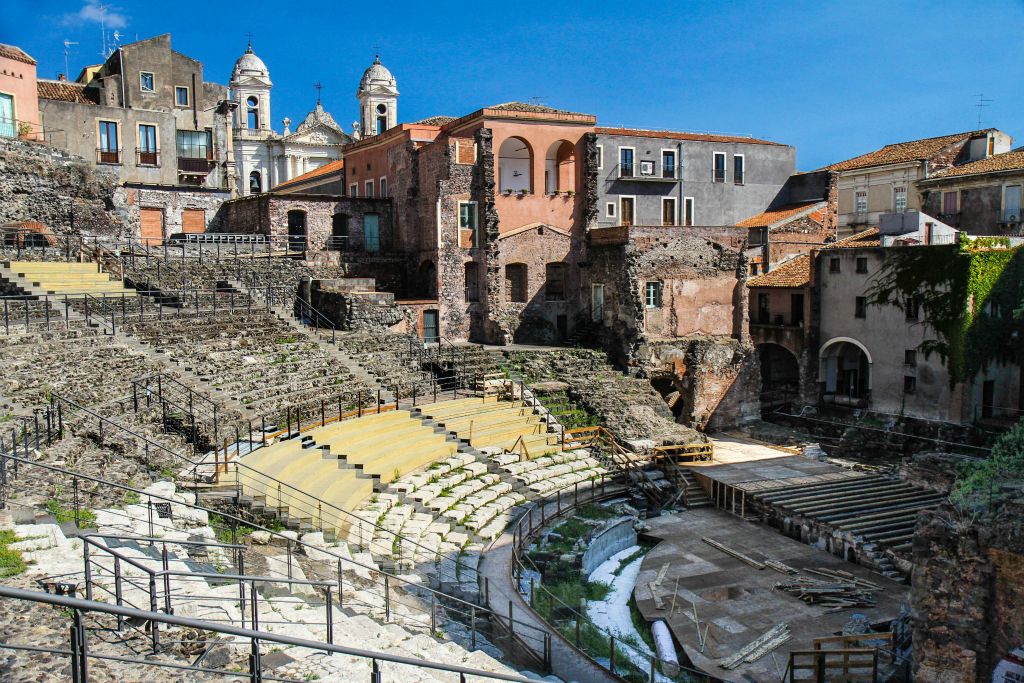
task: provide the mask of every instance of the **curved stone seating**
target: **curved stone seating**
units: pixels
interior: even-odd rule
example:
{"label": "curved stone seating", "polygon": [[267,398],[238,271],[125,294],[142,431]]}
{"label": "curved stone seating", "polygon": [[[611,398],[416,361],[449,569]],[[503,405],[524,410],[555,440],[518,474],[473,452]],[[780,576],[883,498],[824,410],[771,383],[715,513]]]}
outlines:
{"label": "curved stone seating", "polygon": [[494,447],[505,449],[525,450],[531,458],[545,453],[561,450],[557,435],[548,432],[548,426],[544,418],[536,414],[520,401],[502,401],[492,397],[486,399],[470,398],[420,406],[418,410],[447,431],[456,434],[462,440],[477,448]]}

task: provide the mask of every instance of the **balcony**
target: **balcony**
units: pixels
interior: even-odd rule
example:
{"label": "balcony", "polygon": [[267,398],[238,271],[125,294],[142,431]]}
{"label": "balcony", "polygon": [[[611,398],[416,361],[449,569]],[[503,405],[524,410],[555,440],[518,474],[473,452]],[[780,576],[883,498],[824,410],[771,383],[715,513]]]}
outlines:
{"label": "balcony", "polygon": [[259,128],[255,129],[245,128],[236,128],[233,130],[235,138],[242,139],[262,140],[276,136],[273,130],[269,128]]}
{"label": "balcony", "polygon": [[855,210],[850,219],[850,225],[868,225],[870,213],[865,209],[863,210]]}
{"label": "balcony", "polygon": [[159,155],[159,151],[136,149],[136,165],[146,167],[158,167],[160,164]]}
{"label": "balcony", "polygon": [[620,180],[640,182],[675,183],[682,179],[682,165],[658,169],[654,162],[647,162],[643,161],[638,164],[622,166],[617,166],[618,173],[616,177]]}
{"label": "balcony", "polygon": [[1022,212],[1021,207],[1010,207],[1002,211],[1000,215],[1000,222],[1006,224],[1018,224],[1022,222]]}
{"label": "balcony", "polygon": [[112,165],[121,164],[122,149],[111,149],[97,148],[97,164],[110,164]]}
{"label": "balcony", "polygon": [[201,158],[185,158],[179,157],[177,161],[178,171],[187,174],[198,174],[207,175],[214,167],[216,162],[211,159]]}

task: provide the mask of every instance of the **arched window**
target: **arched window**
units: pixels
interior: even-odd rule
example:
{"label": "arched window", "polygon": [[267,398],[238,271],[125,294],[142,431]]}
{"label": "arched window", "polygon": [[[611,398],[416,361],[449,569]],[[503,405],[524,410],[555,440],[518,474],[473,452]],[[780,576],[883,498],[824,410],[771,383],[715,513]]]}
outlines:
{"label": "arched window", "polygon": [[499,175],[498,180],[500,191],[506,193],[530,192],[532,188],[532,167],[533,151],[529,144],[524,139],[517,137],[511,137],[503,141],[499,149]]}
{"label": "arched window", "polygon": [[561,301],[565,300],[566,283],[566,264],[561,262],[546,263],[545,272],[545,301]]}
{"label": "arched window", "polygon": [[437,296],[437,273],[435,265],[432,261],[427,260],[421,263],[419,267],[419,277],[421,289],[425,294],[427,299],[435,299]]}
{"label": "arched window", "polygon": [[475,262],[467,262],[464,267],[465,269],[465,300],[468,302],[479,302],[479,264]]}
{"label": "arched window", "polygon": [[261,174],[257,171],[252,171],[249,175],[249,189],[250,193],[260,193],[262,185],[261,184]]}
{"label": "arched window", "polygon": [[549,148],[545,160],[545,192],[550,193],[571,191],[575,190],[575,150],[573,144],[567,141],[562,140],[554,142]]}
{"label": "arched window", "polygon": [[247,128],[256,130],[260,128],[259,111],[259,102],[258,98],[254,96],[248,97],[246,102],[247,106]]}
{"label": "arched window", "polygon": [[524,303],[527,301],[528,279],[528,268],[526,264],[522,263],[512,263],[506,265],[505,272],[506,298],[509,302],[520,303]]}
{"label": "arched window", "polygon": [[376,110],[377,117],[376,120],[376,133],[380,134],[387,130],[388,127],[387,123],[388,119],[387,114],[387,106],[382,103],[377,105]]}

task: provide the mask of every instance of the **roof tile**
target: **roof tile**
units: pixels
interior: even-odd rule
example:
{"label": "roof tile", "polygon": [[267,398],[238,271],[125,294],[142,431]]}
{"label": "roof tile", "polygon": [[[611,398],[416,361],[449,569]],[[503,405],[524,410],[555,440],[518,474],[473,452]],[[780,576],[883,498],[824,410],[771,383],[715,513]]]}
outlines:
{"label": "roof tile", "polygon": [[651,130],[615,127],[596,127],[595,132],[599,134],[683,140],[711,142],[724,142],[783,146],[779,143],[751,137],[722,135],[707,133],[693,133],[658,130]]}
{"label": "roof tile", "polygon": [[274,186],[273,190],[275,190],[332,173],[344,169],[344,159],[330,162],[318,168],[298,176],[278,185]]}
{"label": "roof tile", "polygon": [[814,207],[820,205],[820,209],[809,213],[811,218],[819,222],[824,219],[825,202],[816,201],[791,204],[768,210],[737,223],[737,227],[762,227],[773,226],[780,223],[785,222],[794,217],[799,216]]}
{"label": "roof tile", "polygon": [[63,81],[57,81],[41,79],[37,81],[37,94],[40,99],[63,101],[81,104],[97,104],[86,95],[84,86],[78,83]]}
{"label": "roof tile", "polygon": [[928,179],[962,176],[1004,171],[1024,170],[1024,150],[1018,150],[994,155],[990,157],[947,169],[933,175]]}
{"label": "roof tile", "polygon": [[810,285],[811,271],[811,260],[809,255],[802,254],[777,266],[767,273],[754,277],[747,282],[748,287],[802,288]]}
{"label": "roof tile", "polygon": [[949,146],[975,136],[983,135],[993,129],[987,129],[891,144],[878,150],[827,166],[821,170],[844,171],[883,165],[902,163],[926,159],[934,155]]}

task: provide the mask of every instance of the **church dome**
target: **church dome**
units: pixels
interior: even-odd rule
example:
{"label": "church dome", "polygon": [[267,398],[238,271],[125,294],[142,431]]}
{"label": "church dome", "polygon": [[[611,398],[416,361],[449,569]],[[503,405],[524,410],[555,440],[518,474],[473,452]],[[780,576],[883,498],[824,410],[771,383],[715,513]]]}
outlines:
{"label": "church dome", "polygon": [[366,90],[374,86],[383,86],[395,88],[397,84],[395,79],[392,74],[380,61],[379,56],[377,56],[372,64],[364,73],[360,82],[360,90]]}
{"label": "church dome", "polygon": [[232,73],[232,81],[244,76],[269,79],[269,72],[264,62],[254,53],[250,44],[244,54],[235,63]]}

